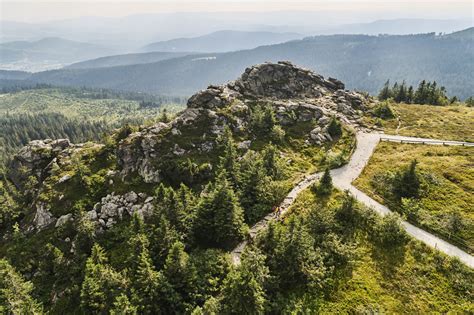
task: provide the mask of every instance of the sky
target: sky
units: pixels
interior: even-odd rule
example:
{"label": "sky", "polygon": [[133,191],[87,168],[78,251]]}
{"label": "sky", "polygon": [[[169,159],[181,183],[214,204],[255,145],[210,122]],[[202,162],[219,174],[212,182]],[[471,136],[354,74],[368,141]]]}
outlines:
{"label": "sky", "polygon": [[257,12],[280,11],[302,11],[306,12],[317,11],[339,12],[352,15],[356,21],[359,15],[361,20],[384,18],[430,18],[441,19],[470,18],[474,17],[473,6],[473,1],[459,0],[448,1],[444,0],[406,0],[396,1],[374,0],[327,0],[305,1],[282,1],[262,0],[258,1],[246,0],[237,1],[229,0],[210,1],[184,0],[144,0],[132,1],[100,0],[96,1],[86,0],[0,0],[0,19],[12,21],[29,22],[33,23],[87,16],[116,17],[138,14],[172,12]]}

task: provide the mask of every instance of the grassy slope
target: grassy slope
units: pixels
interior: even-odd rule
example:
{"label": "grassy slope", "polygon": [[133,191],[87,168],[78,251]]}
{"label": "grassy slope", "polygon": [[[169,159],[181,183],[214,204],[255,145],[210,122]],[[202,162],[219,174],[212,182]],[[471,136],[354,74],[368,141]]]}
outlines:
{"label": "grassy slope", "polygon": [[[401,122],[400,128],[397,134],[408,136],[426,137],[449,140],[454,140],[474,142],[474,108],[463,106],[437,106],[425,105],[403,104],[392,104],[392,108],[399,115]],[[384,129],[387,134],[396,134],[398,123],[397,119],[382,122]]]}
{"label": "grassy slope", "polygon": [[415,158],[419,163],[418,168],[421,172],[432,174],[438,184],[432,185],[422,198],[420,204],[423,210],[420,214],[420,224],[448,234],[445,224],[449,212],[456,212],[461,216],[466,226],[457,236],[474,249],[474,213],[472,205],[474,204],[474,148],[464,147],[424,146],[423,145],[401,144],[382,142],[378,146],[366,167],[359,178],[353,183],[360,189],[380,202],[386,203],[379,192],[375,191],[374,183],[372,183],[374,177],[404,168]]}
{"label": "grassy slope", "polygon": [[[391,255],[373,243],[360,233],[356,241],[359,256],[356,260],[355,267],[348,281],[344,281],[331,295],[329,299],[322,302],[320,309],[322,314],[369,313],[388,313],[423,314],[437,312],[447,312],[460,313],[474,311],[474,305],[472,301],[472,291],[464,291],[459,285],[464,277],[472,273],[466,266],[435,251],[415,240],[410,240],[405,246],[403,251],[396,255]],[[332,207],[336,204],[335,200],[342,194],[337,191],[329,201],[321,201],[308,189],[299,196],[290,210],[303,215],[305,211],[316,205],[320,207],[328,206]],[[292,298],[291,304],[298,304],[302,302],[306,305],[313,299],[307,296]]]}

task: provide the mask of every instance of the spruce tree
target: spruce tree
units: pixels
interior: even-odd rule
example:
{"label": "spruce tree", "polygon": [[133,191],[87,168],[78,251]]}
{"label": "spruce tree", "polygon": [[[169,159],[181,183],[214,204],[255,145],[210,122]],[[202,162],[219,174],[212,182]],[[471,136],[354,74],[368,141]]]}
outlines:
{"label": "spruce tree", "polygon": [[327,195],[331,194],[333,188],[332,179],[329,168],[326,168],[321,178],[317,187],[317,193],[320,195]]}
{"label": "spruce tree", "polygon": [[85,277],[82,285],[80,297],[81,299],[81,306],[84,311],[88,313],[99,313],[111,309],[114,302],[118,295],[122,293],[127,284],[126,279],[107,264],[108,261],[104,251],[98,244],[93,246],[91,256],[86,260]]}
{"label": "spruce tree", "polygon": [[238,199],[231,185],[228,180],[228,176],[226,170],[220,170],[214,183],[208,186],[208,191],[203,197],[199,203],[193,228],[195,237],[201,244],[210,246],[225,247],[242,239],[245,232],[245,226],[243,218],[243,212]]}
{"label": "spruce tree", "polygon": [[234,141],[232,137],[232,133],[228,127],[226,127],[225,135],[222,140],[223,153],[219,160],[219,169],[225,169],[229,180],[233,187],[237,188],[239,181],[239,168],[237,148]]}
{"label": "spruce tree", "polygon": [[392,97],[392,92],[390,86],[390,82],[391,81],[387,80],[384,85],[383,87],[379,93],[378,98],[381,101],[383,101],[388,99]]}
{"label": "spruce tree", "polygon": [[21,275],[4,259],[0,259],[0,314],[43,314],[42,307],[31,295],[33,288],[32,283],[25,281]]}
{"label": "spruce tree", "polygon": [[[184,303],[191,304],[196,294],[196,270],[191,262],[188,254],[184,250],[184,245],[178,241],[173,244],[166,259],[163,271],[164,274],[175,291],[184,299]],[[185,308],[184,304],[181,308]]]}
{"label": "spruce tree", "polygon": [[231,271],[224,282],[223,293],[223,298],[221,302],[221,308],[226,315],[232,313],[241,314],[263,314],[265,311],[265,306],[267,302],[264,287],[269,275],[269,271],[265,264],[265,256],[256,248],[247,248],[242,255],[242,261],[240,266],[236,269]]}

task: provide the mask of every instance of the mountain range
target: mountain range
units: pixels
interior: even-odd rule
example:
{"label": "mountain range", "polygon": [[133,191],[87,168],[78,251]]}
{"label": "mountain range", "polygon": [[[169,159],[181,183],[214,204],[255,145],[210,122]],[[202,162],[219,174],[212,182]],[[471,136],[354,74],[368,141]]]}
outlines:
{"label": "mountain range", "polygon": [[84,60],[112,54],[115,52],[114,50],[103,46],[87,43],[73,41],[54,37],[50,37],[35,41],[18,41],[8,42],[0,44],[0,68],[6,69],[35,71],[56,68],[60,68],[66,64],[69,64],[80,60]]}
{"label": "mountain range", "polygon": [[445,35],[428,34],[395,36],[340,35],[311,37],[280,44],[259,47],[254,49],[225,53],[193,54],[177,58],[167,59],[152,63],[90,69],[66,69],[41,72],[30,75],[26,78],[32,82],[59,85],[98,87],[170,95],[187,95],[212,83],[221,83],[231,79],[240,73],[249,65],[267,61],[286,60],[319,72],[324,75],[342,78],[346,82],[348,87],[375,93],[387,79],[416,85],[422,80],[436,81],[447,88],[449,94],[464,98],[471,96],[474,86],[472,79],[474,54],[472,47],[473,43],[473,27],[461,32]]}
{"label": "mountain range", "polygon": [[147,52],[151,51],[170,52],[180,52],[184,51],[203,52],[226,52],[253,48],[264,45],[268,45],[290,41],[291,40],[300,39],[305,36],[295,33],[254,32],[225,30],[215,32],[202,36],[191,38],[181,38],[153,43],[145,46],[140,50]]}

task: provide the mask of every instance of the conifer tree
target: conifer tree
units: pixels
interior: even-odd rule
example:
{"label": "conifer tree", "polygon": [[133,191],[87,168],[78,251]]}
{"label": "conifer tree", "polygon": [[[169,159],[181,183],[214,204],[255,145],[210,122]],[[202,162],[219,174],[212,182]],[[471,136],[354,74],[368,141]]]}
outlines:
{"label": "conifer tree", "polygon": [[239,181],[239,168],[237,148],[234,141],[232,137],[232,133],[229,127],[226,127],[225,132],[224,130],[224,135],[221,140],[223,149],[223,154],[219,160],[219,169],[225,169],[229,180],[233,187],[237,188]]}
{"label": "conifer tree", "polygon": [[392,97],[392,92],[390,86],[390,82],[391,81],[387,80],[384,85],[380,92],[379,91],[378,99],[381,101],[386,100]]}
{"label": "conifer tree", "polygon": [[82,285],[80,297],[81,297],[81,306],[85,312],[98,313],[111,309],[116,298],[125,288],[127,284],[123,276],[111,268],[107,263],[107,258],[104,251],[98,244],[93,246],[91,256],[86,260],[85,277]]}
{"label": "conifer tree", "polygon": [[242,255],[242,260],[241,264],[238,268],[231,271],[224,282],[223,294],[223,298],[221,303],[221,307],[224,313],[253,314],[263,314],[265,310],[265,306],[267,302],[264,287],[269,275],[269,271],[265,264],[265,256],[256,248],[247,248]]}
{"label": "conifer tree", "polygon": [[[164,274],[173,288],[183,299],[184,303],[191,304],[196,292],[196,270],[192,264],[188,255],[184,250],[184,245],[178,241],[173,244],[166,259],[163,271]],[[184,308],[183,304],[182,308]]]}
{"label": "conifer tree", "polygon": [[163,313],[174,312],[174,305],[180,302],[180,298],[173,289],[162,272],[156,271],[148,250],[149,241],[145,234],[139,230],[135,230],[136,234],[133,235],[129,242],[131,251],[128,265],[130,269],[130,275],[132,282],[132,304],[136,305],[140,314],[159,314]]}
{"label": "conifer tree", "polygon": [[208,186],[209,191],[202,199],[198,207],[194,224],[194,234],[197,240],[201,243],[212,246],[225,247],[243,238],[245,229],[243,217],[243,212],[238,199],[231,185],[228,180],[228,176],[225,170],[221,170],[217,176],[214,184]]}
{"label": "conifer tree", "polygon": [[319,195],[329,195],[332,191],[333,188],[332,179],[329,168],[326,168],[319,182],[319,184],[316,191]]}
{"label": "conifer tree", "polygon": [[122,294],[118,296],[114,302],[113,307],[110,311],[110,315],[137,315],[138,313],[137,307],[132,304],[129,300],[129,299],[126,294]]}
{"label": "conifer tree", "polygon": [[34,289],[32,283],[25,281],[21,275],[15,271],[15,269],[4,259],[0,259],[0,314],[29,314],[36,315],[43,314],[41,305],[31,296],[31,291]]}

